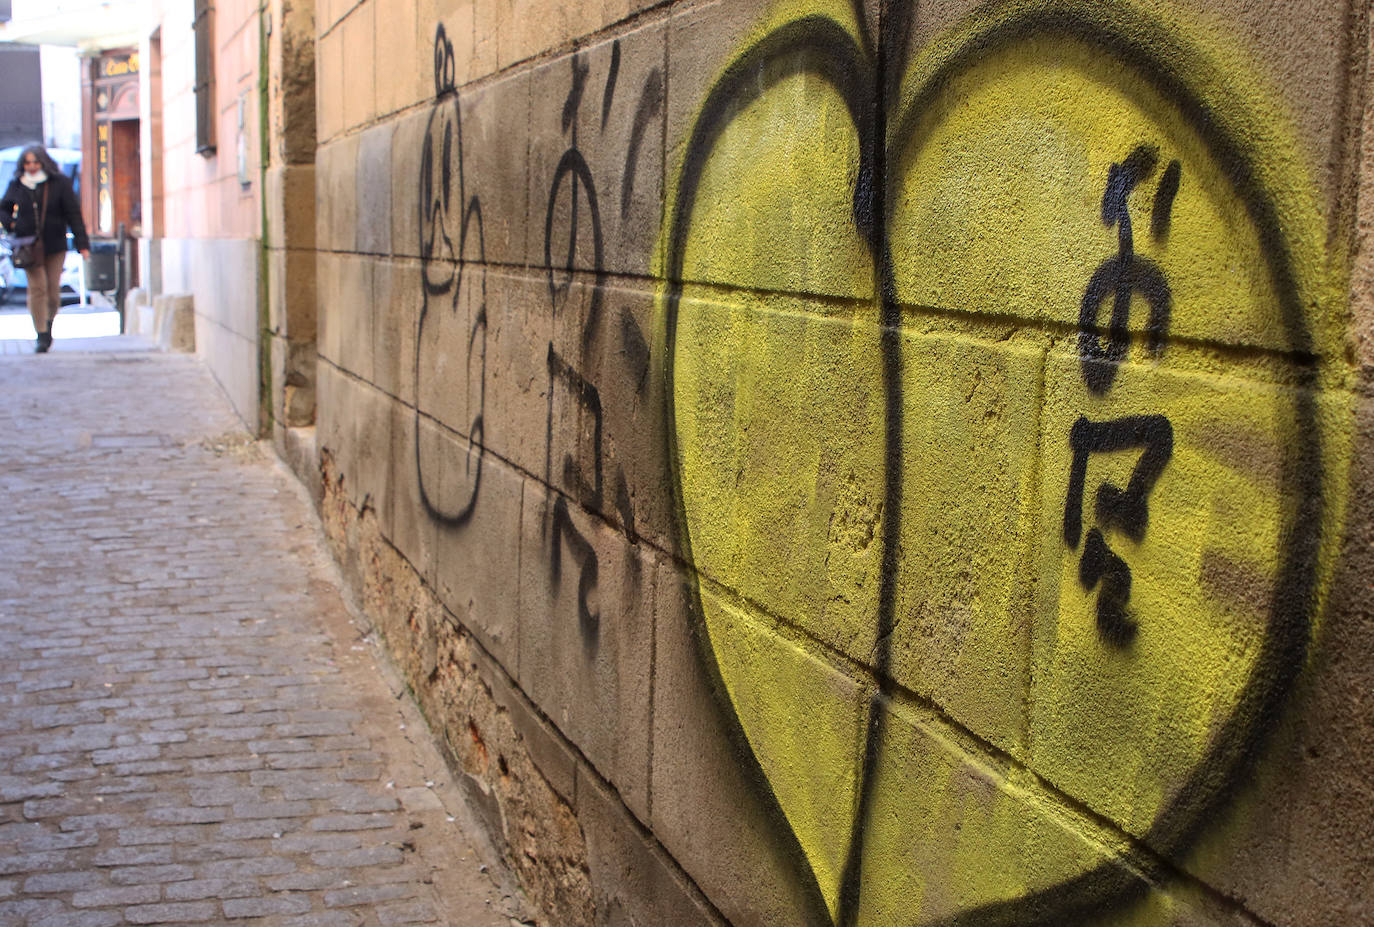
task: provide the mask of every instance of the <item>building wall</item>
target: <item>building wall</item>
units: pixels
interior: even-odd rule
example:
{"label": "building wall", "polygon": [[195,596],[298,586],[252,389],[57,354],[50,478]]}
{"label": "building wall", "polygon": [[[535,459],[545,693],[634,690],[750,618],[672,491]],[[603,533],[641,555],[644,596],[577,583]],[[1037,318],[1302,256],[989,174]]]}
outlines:
{"label": "building wall", "polygon": [[33,143],[43,139],[42,83],[39,51],[34,47],[6,45],[0,47],[0,147]]}
{"label": "building wall", "polygon": [[195,301],[197,349],[225,389],[238,413],[254,432],[260,428],[259,333],[262,327],[258,289],[262,217],[258,73],[260,20],[257,4],[246,0],[219,0],[215,3],[216,151],[208,156],[196,153],[194,12],[193,0],[163,0],[160,11],[151,21],[160,27],[162,230],[150,236],[159,241],[161,286],[163,292],[191,292]]}
{"label": "building wall", "polygon": [[80,60],[74,49],[55,46],[39,46],[43,111],[43,140],[47,147],[80,149],[81,145],[81,97]]}
{"label": "building wall", "polygon": [[572,4],[320,0],[314,9],[318,149],[314,158],[319,432],[326,523],[343,563],[493,832],[554,924],[1298,924],[1370,919],[1370,571],[1371,145],[1367,143],[1368,6],[1355,0],[1046,0],[880,4],[821,0]]}

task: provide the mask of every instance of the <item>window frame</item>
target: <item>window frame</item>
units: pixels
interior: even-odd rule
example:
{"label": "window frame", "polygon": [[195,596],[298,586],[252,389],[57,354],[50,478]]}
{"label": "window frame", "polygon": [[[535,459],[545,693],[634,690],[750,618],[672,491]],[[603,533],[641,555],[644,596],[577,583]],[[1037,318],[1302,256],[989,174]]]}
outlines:
{"label": "window frame", "polygon": [[205,157],[213,156],[217,152],[215,95],[214,0],[195,0],[195,14],[192,26],[195,40],[195,78],[194,91],[196,114],[196,152]]}

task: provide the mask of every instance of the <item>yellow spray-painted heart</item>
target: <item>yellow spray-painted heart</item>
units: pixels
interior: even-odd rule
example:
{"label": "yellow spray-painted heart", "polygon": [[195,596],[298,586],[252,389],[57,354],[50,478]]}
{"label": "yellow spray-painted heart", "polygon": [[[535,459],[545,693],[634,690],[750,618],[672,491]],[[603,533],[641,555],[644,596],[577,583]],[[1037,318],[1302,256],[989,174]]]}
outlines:
{"label": "yellow spray-painted heart", "polygon": [[684,545],[697,572],[697,611],[713,672],[791,833],[809,863],[824,914],[837,923],[1053,923],[1143,890],[1133,872],[1143,854],[1176,858],[1236,785],[1305,661],[1342,495],[1347,426],[1338,367],[1338,302],[1313,186],[1272,109],[1256,107],[1254,80],[1132,3],[1037,2],[1009,5],[925,50],[889,87],[852,6],[833,12],[790,4],[776,10],[711,88],[684,148],[665,223],[663,312],[672,450]]}

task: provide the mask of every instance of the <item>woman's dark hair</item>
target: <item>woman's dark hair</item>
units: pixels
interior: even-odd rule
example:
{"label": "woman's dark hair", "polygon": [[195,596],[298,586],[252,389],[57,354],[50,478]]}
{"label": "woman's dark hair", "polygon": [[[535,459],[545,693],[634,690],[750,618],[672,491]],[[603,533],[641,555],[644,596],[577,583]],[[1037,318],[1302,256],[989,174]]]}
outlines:
{"label": "woman's dark hair", "polygon": [[42,145],[35,144],[24,148],[19,157],[15,170],[14,179],[20,179],[24,174],[24,162],[30,156],[35,157],[48,177],[61,177],[65,176],[57,164]]}

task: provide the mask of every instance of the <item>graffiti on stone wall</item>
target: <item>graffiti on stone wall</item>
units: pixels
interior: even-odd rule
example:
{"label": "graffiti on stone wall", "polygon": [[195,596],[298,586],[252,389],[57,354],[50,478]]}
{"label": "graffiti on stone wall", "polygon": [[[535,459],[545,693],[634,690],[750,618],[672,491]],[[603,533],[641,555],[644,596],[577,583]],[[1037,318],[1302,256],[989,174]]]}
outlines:
{"label": "graffiti on stone wall", "polygon": [[[1058,924],[1125,909],[1181,867],[1206,825],[1228,806],[1307,659],[1343,468],[1343,436],[1320,369],[1333,344],[1316,196],[1270,106],[1246,107],[1260,93],[1216,42],[1158,22],[1127,1],[1004,3],[913,53],[912,4],[890,4],[877,31],[861,2],[779,2],[702,95],[671,172],[654,275],[664,282],[654,351],[635,317],[608,301],[612,222],[630,212],[641,148],[665,105],[665,74],[654,66],[636,90],[622,164],[589,157],[628,87],[620,42],[567,55],[557,119],[534,130],[558,143],[546,176],[531,180],[553,338],[527,347],[544,366],[542,551],[552,588],[571,582],[584,652],[595,657],[605,622],[596,532],[609,524],[639,542],[630,480],[608,452],[617,403],[642,401],[661,372],[680,541],[695,578],[693,622],[739,745],[798,870],[796,883],[815,924]],[[435,100],[423,140],[418,194],[423,295],[415,355],[415,461],[422,507],[450,531],[469,531],[498,422],[488,404],[487,228],[466,155],[452,49],[441,26],[435,40]],[[610,342],[632,373],[633,397],[607,381],[596,351]]]}
{"label": "graffiti on stone wall", "polygon": [[[554,490],[541,519],[550,582],[557,590],[568,567],[576,574],[576,611],[584,645],[595,654],[602,618],[596,600],[600,565],[587,528],[613,515],[632,543],[637,541],[634,506],[626,478],[618,468],[608,475],[603,450],[604,413],[599,385],[583,371],[607,320],[603,219],[597,179],[579,144],[579,131],[593,70],[582,52],[569,56],[570,76],[559,127],[566,144],[549,178],[543,249],[550,315],[557,321],[569,315],[581,331],[571,347],[550,341],[546,346],[544,484]],[[435,102],[424,136],[419,182],[420,249],[424,303],[419,320],[415,364],[416,386],[415,454],[420,500],[429,516],[452,530],[467,527],[479,502],[483,461],[488,452],[487,371],[487,259],[481,198],[468,185],[460,100],[454,77],[453,48],[441,24],[435,38]],[[662,108],[664,88],[661,69],[652,67],[638,91],[616,201],[622,216],[631,206],[640,151],[649,124]],[[647,385],[649,343],[629,310],[621,310],[611,324],[621,353],[641,396]],[[606,130],[620,79],[620,42],[614,41],[598,107],[600,130]],[[571,441],[555,427],[560,412],[579,422]],[[471,448],[459,464],[451,460],[454,443]],[[578,286],[578,272],[589,274],[585,285]]]}
{"label": "graffiti on stone wall", "polygon": [[876,37],[861,3],[779,3],[704,94],[670,185],[661,267],[670,446],[684,549],[695,569],[698,636],[745,754],[791,848],[817,924],[1067,924],[1133,908],[1166,873],[1187,867],[1187,852],[1241,784],[1307,658],[1338,492],[1342,440],[1321,389],[1320,358],[1333,356],[1319,211],[1285,134],[1240,102],[1254,85],[1214,41],[1153,20],[1132,3],[1003,3],[911,56],[911,5],[892,4]]}
{"label": "graffiti on stone wall", "polygon": [[[567,355],[549,343],[544,482],[569,494],[585,514],[579,516],[563,494],[554,499],[545,525],[549,543],[550,578],[556,586],[560,582],[564,547],[578,564],[577,609],[584,642],[595,650],[601,617],[591,603],[600,569],[595,549],[577,525],[577,520],[595,520],[607,512],[607,482],[615,487],[614,511],[631,543],[636,540],[634,507],[623,471],[616,467],[608,478],[603,447],[605,423],[601,391],[586,372],[590,353],[603,327],[607,273],[602,207],[595,175],[579,144],[584,104],[592,74],[592,65],[580,51],[568,57],[570,69],[568,92],[560,114],[560,130],[569,145],[560,155],[550,181],[543,230],[543,254],[551,310],[556,320],[568,311],[578,268],[588,268],[591,280],[583,289],[587,303],[577,320],[581,330]],[[621,174],[619,206],[622,215],[630,208],[640,150],[649,121],[662,105],[662,71],[652,68],[639,92]],[[555,473],[555,401],[566,396],[584,424],[579,432],[589,464],[580,464],[574,448],[564,448],[560,475]],[[592,122],[605,133],[621,78],[621,42],[614,40],[600,93],[600,103]],[[629,311],[621,311],[614,330],[627,363],[647,367],[647,341]],[[590,259],[579,254],[579,248],[590,248]],[[646,377],[635,378],[642,393]]]}
{"label": "graffiti on stone wall", "polygon": [[[428,121],[422,148],[418,195],[423,304],[419,318],[414,369],[416,404],[415,430],[417,478],[421,500],[428,515],[445,525],[462,526],[471,519],[478,497],[484,452],[487,320],[486,297],[486,261],[481,202],[476,195],[468,195],[463,152],[462,116],[455,87],[453,49],[441,24],[435,40],[435,103]],[[445,453],[445,438],[456,434],[447,423],[466,422],[472,451],[459,467]]]}

